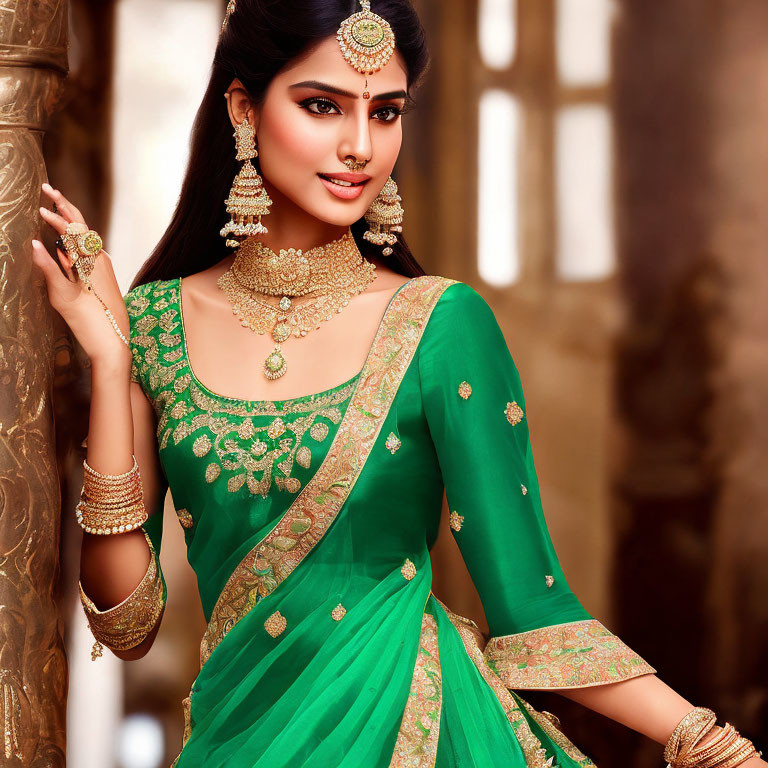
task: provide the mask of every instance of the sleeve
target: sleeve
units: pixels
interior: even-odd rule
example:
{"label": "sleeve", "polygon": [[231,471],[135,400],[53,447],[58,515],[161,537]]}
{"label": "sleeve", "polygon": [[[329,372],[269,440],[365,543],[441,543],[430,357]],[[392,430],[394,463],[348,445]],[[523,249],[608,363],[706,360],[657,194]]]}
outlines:
{"label": "sleeve", "polygon": [[127,292],[123,298],[128,314],[130,326],[130,335],[129,344],[132,358],[130,380],[139,383],[147,392],[147,374],[150,362],[149,358],[154,345],[150,332],[157,323],[157,319],[151,311],[151,295],[154,287],[153,283],[147,283],[135,287]]}
{"label": "sleeve", "polygon": [[[81,602],[96,642],[94,646],[94,657],[101,654],[97,647],[100,643],[114,650],[127,650],[140,644],[152,631],[161,617],[167,600],[167,588],[159,558],[162,540],[163,514],[162,509],[150,515],[141,528],[150,550],[150,560],[144,576],[133,592],[118,605],[104,610],[99,610],[79,584]],[[148,349],[151,349],[149,331],[156,321],[150,310],[150,297],[153,286],[151,283],[138,286],[130,290],[124,297],[130,324],[131,380],[139,383],[147,392]]]}
{"label": "sleeve", "polygon": [[435,307],[421,343],[419,364],[424,410],[441,469],[450,511],[450,527],[482,601],[491,634],[484,653],[487,664],[500,676],[508,688],[523,689],[574,688],[609,683],[657,671],[586,611],[570,588],[559,563],[542,510],[520,377],[494,314],[483,298],[465,282],[448,286]]}
{"label": "sleeve", "polygon": [[102,644],[113,650],[128,650],[135,647],[145,640],[159,621],[165,607],[167,595],[166,585],[159,561],[159,549],[161,533],[155,529],[162,526],[162,515],[157,514],[150,517],[141,529],[150,549],[150,559],[146,572],[133,592],[118,605],[100,611],[83,590],[82,583],[78,581],[81,603],[95,640],[93,658],[101,654],[98,644]]}

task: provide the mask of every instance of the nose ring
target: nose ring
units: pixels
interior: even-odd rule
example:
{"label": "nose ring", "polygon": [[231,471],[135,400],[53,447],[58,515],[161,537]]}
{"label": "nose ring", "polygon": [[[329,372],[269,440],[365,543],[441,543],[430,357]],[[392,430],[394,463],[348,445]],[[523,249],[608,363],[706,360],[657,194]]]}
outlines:
{"label": "nose ring", "polygon": [[350,171],[358,171],[364,169],[368,162],[368,160],[362,161],[358,161],[352,158],[348,158],[344,160],[345,165],[349,168]]}

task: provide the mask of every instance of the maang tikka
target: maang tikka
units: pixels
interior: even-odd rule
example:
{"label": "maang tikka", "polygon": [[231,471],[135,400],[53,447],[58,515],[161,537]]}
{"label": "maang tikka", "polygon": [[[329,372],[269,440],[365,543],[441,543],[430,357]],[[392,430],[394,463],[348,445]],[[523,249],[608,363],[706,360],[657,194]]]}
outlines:
{"label": "maang tikka", "polygon": [[244,237],[269,232],[261,221],[261,217],[269,213],[269,207],[273,202],[264,187],[262,178],[250,160],[258,156],[255,141],[255,129],[250,123],[246,114],[242,122],[236,126],[234,136],[236,140],[236,159],[245,161],[233,182],[226,204],[226,209],[232,218],[220,231],[221,236],[227,238],[226,244],[231,247],[237,247],[240,243],[229,235]]}
{"label": "maang tikka", "polygon": [[395,36],[389,23],[384,18],[370,11],[370,0],[359,0],[362,10],[345,19],[341,24],[337,32],[337,37],[343,57],[358,71],[366,76],[363,98],[370,99],[367,76],[379,70],[388,62],[395,50]]}

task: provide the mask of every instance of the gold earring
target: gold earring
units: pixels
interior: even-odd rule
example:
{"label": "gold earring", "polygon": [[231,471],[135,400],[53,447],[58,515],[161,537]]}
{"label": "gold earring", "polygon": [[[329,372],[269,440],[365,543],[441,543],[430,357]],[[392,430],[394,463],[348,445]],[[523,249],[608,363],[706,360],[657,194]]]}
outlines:
{"label": "gold earring", "polygon": [[226,204],[227,213],[231,214],[231,219],[220,231],[221,236],[227,238],[226,244],[231,247],[238,247],[239,241],[227,236],[245,237],[269,232],[261,221],[261,217],[268,214],[272,201],[263,185],[263,179],[250,161],[258,155],[255,142],[255,129],[250,123],[246,115],[241,123],[236,126],[234,136],[236,140],[236,159],[245,161],[233,182]]}
{"label": "gold earring", "polygon": [[369,230],[363,234],[363,238],[374,244],[381,245],[387,244],[383,251],[383,255],[388,256],[392,254],[393,250],[390,246],[397,242],[396,232],[402,232],[402,225],[404,210],[400,204],[401,200],[396,182],[390,176],[383,188],[366,213],[365,218],[369,225]]}

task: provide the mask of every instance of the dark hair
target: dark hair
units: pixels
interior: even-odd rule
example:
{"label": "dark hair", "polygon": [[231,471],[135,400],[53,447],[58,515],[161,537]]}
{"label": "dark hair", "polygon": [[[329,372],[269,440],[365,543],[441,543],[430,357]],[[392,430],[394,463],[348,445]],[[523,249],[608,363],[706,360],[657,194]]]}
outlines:
{"label": "dark hair", "polygon": [[[227,256],[230,252],[219,232],[228,218],[224,203],[240,164],[236,159],[232,131],[223,96],[235,76],[240,79],[255,104],[259,103],[272,79],[283,67],[326,37],[335,34],[342,21],[361,8],[357,0],[238,0],[236,8],[221,36],[215,52],[210,80],[192,127],[189,159],[177,205],[167,230],[134,279],[131,287],[157,280],[189,275],[204,270]],[[371,9],[389,22],[395,35],[396,47],[406,65],[409,103],[412,89],[417,86],[430,64],[424,31],[410,0],[373,0]],[[399,232],[398,241],[386,262],[394,271],[409,277],[425,274]],[[364,256],[373,257],[381,255],[381,246],[374,246],[362,237],[368,226],[362,217],[351,226],[355,241]]]}

